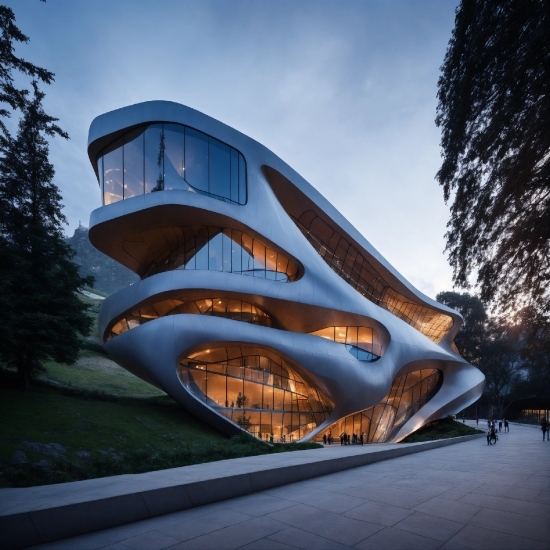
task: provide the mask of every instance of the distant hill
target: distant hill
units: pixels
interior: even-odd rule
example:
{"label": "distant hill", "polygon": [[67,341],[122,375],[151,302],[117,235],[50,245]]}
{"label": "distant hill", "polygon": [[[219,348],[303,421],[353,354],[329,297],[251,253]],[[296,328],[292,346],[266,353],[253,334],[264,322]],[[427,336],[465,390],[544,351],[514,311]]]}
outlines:
{"label": "distant hill", "polygon": [[106,293],[111,294],[139,280],[138,276],[130,270],[115,261],[92,246],[88,237],[88,228],[80,226],[75,231],[73,236],[66,239],[68,244],[76,251],[76,255],[73,261],[80,266],[79,270],[80,276],[86,276],[91,275],[96,279],[93,287]]}

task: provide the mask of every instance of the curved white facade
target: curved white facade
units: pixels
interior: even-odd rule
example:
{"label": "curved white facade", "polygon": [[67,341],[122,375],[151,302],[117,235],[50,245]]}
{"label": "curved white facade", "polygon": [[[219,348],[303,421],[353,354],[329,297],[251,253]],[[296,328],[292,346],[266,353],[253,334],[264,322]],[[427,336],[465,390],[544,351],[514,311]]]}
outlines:
{"label": "curved white facade", "polygon": [[231,128],[186,106],[155,100],[121,109],[96,118],[90,127],[88,153],[99,180],[105,205],[91,213],[90,240],[97,248],[141,275],[141,281],[105,299],[100,312],[99,329],[110,357],[133,373],[164,390],[185,408],[229,435],[245,429],[259,437],[284,441],[318,439],[324,434],[363,433],[367,442],[398,441],[427,422],[459,411],[480,397],[485,377],[460,357],[451,343],[462,322],[460,315],[416,290],[307,182],[265,147]]}

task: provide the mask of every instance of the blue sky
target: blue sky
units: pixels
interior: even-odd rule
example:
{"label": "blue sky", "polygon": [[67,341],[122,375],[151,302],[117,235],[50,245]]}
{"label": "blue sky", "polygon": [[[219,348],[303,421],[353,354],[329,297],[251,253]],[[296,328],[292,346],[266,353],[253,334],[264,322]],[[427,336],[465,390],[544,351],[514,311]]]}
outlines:
{"label": "blue sky", "polygon": [[29,44],[17,49],[17,54],[56,73],[56,83],[46,88],[46,108],[70,135],[71,141],[53,140],[51,153],[71,235],[80,220],[87,226],[90,212],[101,205],[98,187],[86,153],[88,127],[95,116],[131,103],[162,98],[186,104],[238,129],[273,150],[330,200],[403,275],[429,296],[452,288],[451,270],[443,253],[448,211],[434,177],[440,165],[440,133],[434,124],[438,75],[453,26],[457,0],[363,1],[171,0],[49,0],[45,4],[36,0],[3,1],[14,10],[19,28],[31,38]]}

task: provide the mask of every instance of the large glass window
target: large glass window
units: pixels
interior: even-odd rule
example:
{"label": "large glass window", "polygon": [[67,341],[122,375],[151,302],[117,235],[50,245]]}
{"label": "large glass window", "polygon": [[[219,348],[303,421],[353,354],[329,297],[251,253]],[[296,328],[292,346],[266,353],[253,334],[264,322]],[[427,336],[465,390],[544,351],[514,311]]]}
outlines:
{"label": "large glass window", "polygon": [[185,129],[183,126],[175,124],[164,124],[164,140],[165,144],[164,155],[164,189],[168,190],[187,189],[184,179]]}
{"label": "large glass window", "polygon": [[196,353],[182,360],[178,368],[178,374],[184,386],[200,400],[254,435],[267,441],[291,442],[301,439],[326,420],[333,409],[333,405],[328,398],[315,388],[305,383],[289,364],[270,350],[245,346],[239,347],[219,348]]}
{"label": "large glass window", "polygon": [[164,164],[164,145],[163,128],[162,124],[154,124],[148,126],[145,130],[145,149],[144,156],[145,184],[145,193],[149,193],[155,191],[163,190],[164,180],[163,182]]}
{"label": "large glass window", "polygon": [[372,328],[366,327],[344,327],[329,327],[310,333],[310,334],[343,344],[344,344],[349,353],[360,361],[371,362],[377,361],[383,355],[384,349],[376,331]]}
{"label": "large glass window", "polygon": [[157,260],[150,265],[144,275],[146,277],[162,272],[178,269],[191,269],[221,271],[240,274],[284,282],[296,281],[300,272],[298,264],[258,240],[238,230],[201,226],[173,227],[168,233],[172,240],[159,242],[159,250],[150,250]]}
{"label": "large glass window", "polygon": [[130,314],[116,321],[108,331],[107,340],[148,322],[168,315],[185,314],[194,314],[221,317],[268,327],[271,327],[271,318],[263,311],[250,303],[239,300],[223,298],[210,298],[191,301],[181,298],[176,297],[164,300],[137,309]]}
{"label": "large glass window", "polygon": [[104,176],[103,178],[104,186],[103,200],[105,205],[113,203],[123,199],[123,140],[120,138],[108,147],[102,156]]}
{"label": "large glass window", "polygon": [[145,193],[167,190],[185,190],[210,196],[225,201],[244,205],[247,200],[246,177],[246,166],[244,158],[238,151],[216,139],[186,126],[172,123],[156,123],[140,126],[129,131],[103,150],[98,157],[98,170],[104,205]]}
{"label": "large glass window", "polygon": [[351,436],[355,434],[359,439],[362,433],[366,443],[381,443],[385,442],[398,432],[400,428],[434,396],[440,388],[442,383],[442,372],[436,369],[421,369],[399,377],[394,380],[388,393],[379,404],[363,411],[340,419],[324,431],[316,436],[316,440],[322,440],[323,435],[337,439],[344,433]]}
{"label": "large glass window", "polygon": [[323,220],[313,211],[309,210],[300,215],[299,220],[294,219],[295,223],[307,239],[331,268],[335,272],[351,286],[366,298],[389,311],[425,335],[433,341],[439,343],[451,329],[453,322],[451,317],[427,306],[415,303],[391,288],[388,284],[370,263],[342,235]]}
{"label": "large glass window", "polygon": [[144,192],[144,134],[143,129],[137,129],[127,133],[124,137],[124,147],[123,151],[124,163],[124,199],[143,194]]}

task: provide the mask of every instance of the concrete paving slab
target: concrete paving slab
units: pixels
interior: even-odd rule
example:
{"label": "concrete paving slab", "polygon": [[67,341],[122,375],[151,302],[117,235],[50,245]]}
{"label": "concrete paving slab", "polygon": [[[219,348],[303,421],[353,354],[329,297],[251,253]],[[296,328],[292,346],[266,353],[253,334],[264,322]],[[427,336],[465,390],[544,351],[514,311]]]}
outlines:
{"label": "concrete paving slab", "polygon": [[269,539],[284,543],[288,543],[288,547],[305,549],[305,550],[314,548],[316,550],[344,550],[352,548],[352,547],[340,544],[330,539],[325,538],[297,528],[291,527],[268,536]]}
{"label": "concrete paving slab", "polygon": [[436,540],[424,537],[391,527],[387,527],[372,536],[364,540],[354,547],[358,550],[435,550],[440,547],[441,542]]}
{"label": "concrete paving slab", "polygon": [[284,529],[286,526],[266,516],[263,516],[216,531],[173,546],[172,550],[233,550],[252,543]]}
{"label": "concrete paving slab", "polygon": [[386,526],[392,526],[406,518],[414,512],[408,509],[397,506],[389,505],[376,502],[368,502],[343,514],[346,516],[355,519],[369,522]]}
{"label": "concrete paving slab", "polygon": [[442,541],[446,541],[460,531],[464,525],[458,522],[419,512],[415,512],[393,526],[394,528],[410,532],[424,537]]}
{"label": "concrete paving slab", "polygon": [[548,550],[548,544],[544,542],[521,537],[495,530],[487,529],[482,527],[467,525],[461,531],[440,547],[440,550],[462,550],[466,549],[479,550],[495,549],[504,550]]}
{"label": "concrete paving slab", "polygon": [[331,512],[301,504],[299,504],[294,507],[269,514],[269,517],[286,524],[309,532],[323,537],[344,545],[352,546],[376,532],[383,527],[369,522],[360,521]]}

